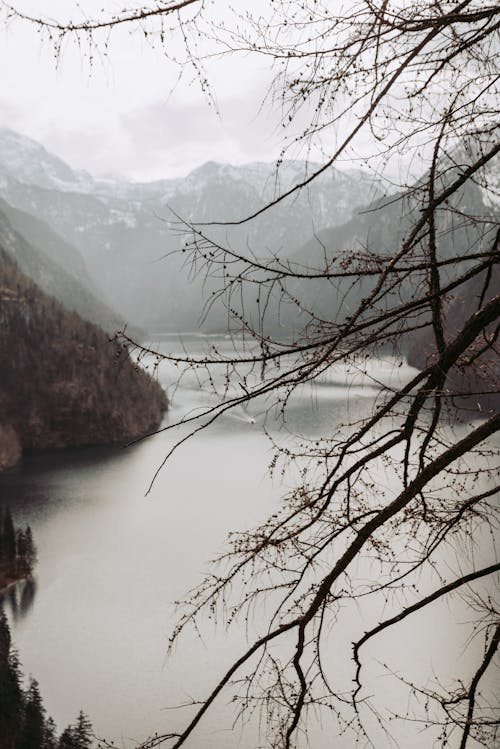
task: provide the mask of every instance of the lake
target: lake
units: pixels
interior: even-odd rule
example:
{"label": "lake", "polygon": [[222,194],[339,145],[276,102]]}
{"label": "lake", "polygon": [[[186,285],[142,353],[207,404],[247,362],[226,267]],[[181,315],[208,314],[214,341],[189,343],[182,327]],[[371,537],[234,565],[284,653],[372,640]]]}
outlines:
{"label": "lake", "polygon": [[[115,741],[118,746],[130,747],[154,733],[180,727],[182,714],[168,708],[203,697],[247,639],[241,628],[217,629],[207,622],[201,639],[184,635],[171,655],[166,656],[167,642],[178,615],[174,604],[200,581],[210,562],[224,547],[228,532],[250,528],[278,508],[284,488],[281,481],[267,474],[273,448],[263,429],[264,414],[259,404],[227,414],[174,453],[147,495],[150,480],[180,432],[164,431],[127,449],[86,449],[26,456],[16,469],[0,477],[0,500],[11,507],[16,523],[31,523],[37,545],[36,594],[28,596],[18,611],[6,605],[24,672],[38,678],[47,711],[61,728],[73,721],[81,708],[90,715],[97,735]],[[368,414],[379,388],[373,380],[339,368],[324,378],[319,388],[303,388],[292,400],[285,427],[270,413],[265,426],[272,436],[293,439],[293,434],[320,435],[346,419]],[[232,728],[232,709],[226,698],[202,724],[188,745],[194,749],[256,749],[259,743],[256,720],[244,728]],[[191,376],[175,392],[164,427],[211,400],[209,392]],[[376,380],[409,378],[414,371],[388,357],[369,364]],[[380,653],[408,649],[418,671],[421,656],[406,639],[408,628],[400,642],[380,637]],[[419,620],[433,638],[441,620],[439,605]],[[311,734],[311,746],[326,747],[331,728],[316,726]],[[437,661],[457,658],[455,642],[451,637],[436,655]],[[159,368],[159,379],[168,389],[174,376],[170,367]],[[415,727],[404,746],[424,747]],[[190,351],[205,351],[205,340],[189,340]],[[336,746],[345,749],[355,746],[352,737],[343,737]],[[171,350],[180,344],[174,340],[161,343]],[[345,622],[344,635],[349,643],[350,623]],[[285,485],[294,478],[285,475]]]}

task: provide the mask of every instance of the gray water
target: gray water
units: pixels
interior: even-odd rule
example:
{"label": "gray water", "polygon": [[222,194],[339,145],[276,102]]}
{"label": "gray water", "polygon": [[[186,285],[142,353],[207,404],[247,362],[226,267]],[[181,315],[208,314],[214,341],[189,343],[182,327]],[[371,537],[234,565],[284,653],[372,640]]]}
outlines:
{"label": "gray water", "polygon": [[[270,479],[267,469],[273,450],[262,428],[264,416],[257,407],[229,414],[175,453],[146,496],[150,480],[179,433],[166,431],[127,449],[90,449],[26,456],[18,468],[0,477],[1,502],[10,505],[17,523],[31,523],[38,549],[36,593],[17,614],[7,606],[24,673],[38,678],[47,711],[61,728],[73,721],[81,708],[91,716],[97,735],[129,747],[153,733],[180,727],[183,714],[166,708],[203,697],[247,639],[238,627],[229,631],[206,628],[203,639],[184,635],[171,656],[166,654],[167,640],[177,619],[175,602],[197,584],[223,546],[230,531],[251,528],[277,508],[284,488],[277,479]],[[268,416],[266,427],[276,435],[298,432],[319,435],[344,420],[348,408],[353,416],[366,414],[372,406],[378,387],[364,377],[352,383],[352,373],[337,371],[313,392],[305,387],[291,405],[286,428]],[[259,746],[255,726],[246,729],[232,728],[232,713],[224,698],[195,734],[190,745],[193,749],[230,748],[254,749]],[[191,379],[177,390],[164,427],[209,399],[208,392]],[[373,372],[383,378],[396,371],[392,359],[372,363]],[[167,388],[173,381],[172,371],[160,368],[159,378]],[[423,620],[423,626],[434,627],[440,611]],[[397,369],[397,377],[409,377],[410,369]],[[338,747],[353,747],[352,739],[344,738]],[[408,647],[408,643],[390,643],[389,649]],[[427,746],[417,740],[411,746]]]}

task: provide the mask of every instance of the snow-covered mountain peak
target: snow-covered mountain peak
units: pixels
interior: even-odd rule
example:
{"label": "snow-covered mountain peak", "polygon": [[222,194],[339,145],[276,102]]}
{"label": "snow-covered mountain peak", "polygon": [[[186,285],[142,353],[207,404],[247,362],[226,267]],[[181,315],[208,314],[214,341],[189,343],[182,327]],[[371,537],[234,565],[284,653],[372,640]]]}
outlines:
{"label": "snow-covered mountain peak", "polygon": [[[7,177],[24,184],[64,192],[74,192],[133,202],[169,202],[177,196],[190,195],[200,195],[216,186],[225,187],[230,190],[232,184],[241,194],[266,203],[304,181],[321,168],[321,164],[302,160],[284,160],[278,165],[274,162],[254,162],[238,165],[209,161],[195,168],[184,178],[164,179],[151,182],[133,182],[123,175],[109,175],[96,179],[86,172],[74,169],[62,159],[31,138],[7,128],[0,128],[0,179]],[[315,189],[321,192],[322,188],[343,187],[348,191],[358,189],[356,183],[376,183],[367,174],[357,170],[340,171],[334,167],[322,172],[314,183]]]}
{"label": "snow-covered mountain peak", "polygon": [[93,179],[89,174],[83,171],[74,170],[55,154],[51,153],[42,145],[33,139],[7,128],[0,128],[0,169],[20,182],[45,188],[69,191],[87,192],[93,189]]}

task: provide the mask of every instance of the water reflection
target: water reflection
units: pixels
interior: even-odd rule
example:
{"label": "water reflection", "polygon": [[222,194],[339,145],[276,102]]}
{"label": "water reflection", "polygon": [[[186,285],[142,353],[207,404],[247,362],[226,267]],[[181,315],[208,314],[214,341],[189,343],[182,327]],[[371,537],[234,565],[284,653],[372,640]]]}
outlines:
{"label": "water reflection", "polygon": [[31,575],[25,579],[17,582],[9,586],[8,590],[0,598],[0,606],[4,605],[6,610],[15,622],[25,617],[30,611],[34,603],[37,591],[37,582],[35,576]]}
{"label": "water reflection", "polygon": [[[0,501],[10,504],[19,523],[32,525],[39,558],[36,578],[12,589],[6,602],[13,625],[13,635],[25,673],[33,673],[40,682],[47,710],[62,727],[71,722],[80,708],[90,715],[98,735],[130,748],[155,730],[168,732],[180,718],[164,708],[202,697],[235,655],[239,654],[246,634],[236,628],[214,634],[211,621],[206,623],[206,641],[186,636],[172,657],[166,658],[167,641],[177,617],[172,604],[195,586],[207,570],[207,562],[223,549],[230,531],[253,528],[279,506],[283,491],[282,483],[270,480],[267,469],[274,453],[262,428],[263,422],[275,439],[300,434],[308,438],[327,433],[370,412],[377,393],[373,380],[383,380],[390,370],[391,362],[383,362],[367,381],[337,372],[314,389],[301,388],[292,398],[285,423],[257,404],[222,417],[211,430],[200,433],[187,447],[175,453],[146,499],[145,494],[152,476],[180,433],[168,431],[126,450],[98,448],[27,456],[16,470],[0,476]],[[193,749],[256,749],[255,732],[246,740],[222,728],[232,725],[232,709],[221,704],[189,746]],[[209,402],[209,394],[198,387],[185,387],[177,391],[165,423],[172,423],[188,411]],[[353,629],[362,624],[345,619],[340,628],[346,644],[325,656],[337,671],[341,653],[349,652]],[[428,616],[429,643],[440,643],[439,609],[435,608]],[[412,636],[403,641],[386,638],[385,647],[407,649]],[[350,737],[338,739],[338,749],[353,749]],[[414,666],[424,659],[415,647],[409,657]],[[401,744],[405,749],[422,748],[418,738]],[[311,736],[311,746],[324,749],[326,742]],[[378,657],[383,661],[384,642],[378,641]],[[167,369],[159,374],[167,385],[170,377]]]}

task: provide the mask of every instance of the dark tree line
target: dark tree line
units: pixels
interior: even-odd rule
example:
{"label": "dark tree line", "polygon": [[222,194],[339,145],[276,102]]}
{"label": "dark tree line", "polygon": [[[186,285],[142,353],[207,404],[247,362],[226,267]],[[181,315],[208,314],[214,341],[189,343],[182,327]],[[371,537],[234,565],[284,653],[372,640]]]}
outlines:
{"label": "dark tree line", "polygon": [[58,738],[54,721],[46,713],[37,680],[31,678],[27,689],[23,688],[23,678],[17,654],[12,644],[10,631],[5,613],[0,609],[0,749],[89,749],[93,744],[93,733],[92,724],[84,712],[80,711],[75,723],[67,727]]}
{"label": "dark tree line", "polygon": [[132,362],[126,346],[110,339],[107,334],[75,313],[66,310],[55,300],[44,293],[21,272],[5,253],[0,253],[0,409],[2,426],[11,428],[23,449],[54,448],[92,444],[124,443],[147,433],[157,428],[167,404],[165,394],[157,382]]}
{"label": "dark tree line", "polygon": [[25,529],[15,527],[10,510],[6,509],[0,509],[0,589],[10,582],[29,576],[32,572],[36,559],[36,548],[31,529],[28,524]]}

